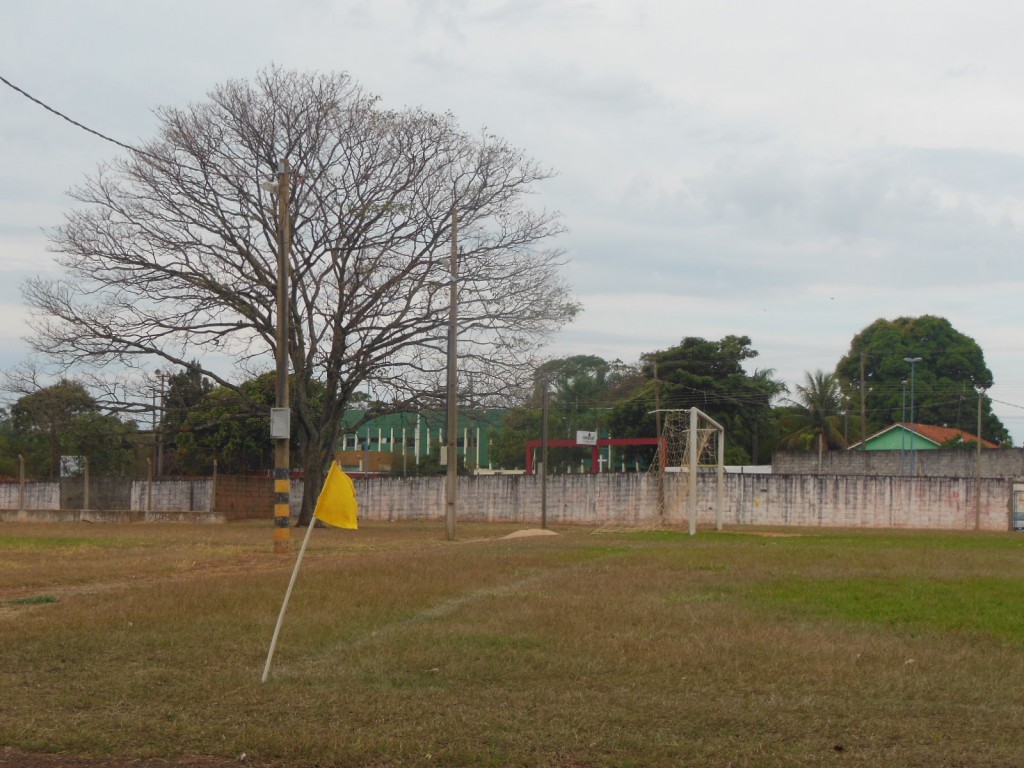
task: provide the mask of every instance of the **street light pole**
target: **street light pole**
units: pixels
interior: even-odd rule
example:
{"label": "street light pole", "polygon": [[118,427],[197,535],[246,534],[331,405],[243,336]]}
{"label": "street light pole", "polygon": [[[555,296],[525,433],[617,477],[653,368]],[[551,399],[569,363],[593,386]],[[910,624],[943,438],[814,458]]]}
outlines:
{"label": "street light pole", "polygon": [[[911,387],[910,414],[910,421],[911,425],[916,424],[914,415],[915,399],[914,389],[915,383],[915,367],[916,363],[922,361],[922,357],[905,357],[904,361],[910,363],[911,369],[911,375],[910,379]],[[911,436],[911,451],[910,472],[911,476],[916,476],[916,442],[914,438],[914,434],[912,431]]]}
{"label": "street light pole", "polygon": [[902,404],[901,427],[901,476],[905,475],[905,463],[906,441],[907,428],[906,425],[906,390],[907,380],[902,380]]}
{"label": "street light pole", "polygon": [[272,434],[275,444],[274,495],[274,552],[285,553],[290,552],[290,531],[289,527],[290,511],[290,414],[288,376],[289,300],[289,270],[290,224],[288,211],[290,182],[289,160],[281,160],[278,170],[278,229],[279,235],[277,269],[276,381],[275,406],[277,419],[272,419]]}

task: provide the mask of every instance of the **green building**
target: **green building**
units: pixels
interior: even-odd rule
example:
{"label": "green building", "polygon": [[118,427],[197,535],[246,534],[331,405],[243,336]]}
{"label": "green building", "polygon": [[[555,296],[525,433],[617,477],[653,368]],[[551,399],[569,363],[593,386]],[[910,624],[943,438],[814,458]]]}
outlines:
{"label": "green building", "polygon": [[[965,445],[978,443],[978,437],[961,429],[911,423],[896,423],[866,438],[863,442],[851,445],[849,450],[882,451],[905,451],[936,450],[957,440]],[[992,449],[999,448],[995,443],[982,439],[981,444],[983,448]]]}
{"label": "green building", "polygon": [[[343,433],[336,449],[340,451],[365,451],[397,454],[391,458],[392,471],[397,474],[413,470],[426,456],[442,462],[445,458],[443,449],[446,443],[447,414],[443,412],[399,413],[378,416],[366,421],[366,411],[352,409],[346,413],[343,423]],[[457,451],[465,467],[472,470],[491,468],[489,445],[492,436],[500,426],[506,412],[503,408],[483,411],[468,411],[457,414],[458,434],[456,440]]]}

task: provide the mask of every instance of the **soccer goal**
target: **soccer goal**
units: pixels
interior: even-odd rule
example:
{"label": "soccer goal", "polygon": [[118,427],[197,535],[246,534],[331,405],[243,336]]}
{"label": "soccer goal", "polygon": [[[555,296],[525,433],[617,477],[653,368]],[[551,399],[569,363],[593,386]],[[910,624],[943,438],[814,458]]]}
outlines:
{"label": "soccer goal", "polygon": [[725,431],[723,426],[696,408],[679,410],[662,410],[657,412],[663,418],[659,445],[650,469],[658,476],[659,511],[664,517],[665,507],[665,474],[678,472],[685,482],[685,499],[687,505],[690,535],[696,534],[697,502],[697,481],[698,473],[715,471],[717,476],[717,483],[715,503],[716,529],[723,530],[724,464]]}

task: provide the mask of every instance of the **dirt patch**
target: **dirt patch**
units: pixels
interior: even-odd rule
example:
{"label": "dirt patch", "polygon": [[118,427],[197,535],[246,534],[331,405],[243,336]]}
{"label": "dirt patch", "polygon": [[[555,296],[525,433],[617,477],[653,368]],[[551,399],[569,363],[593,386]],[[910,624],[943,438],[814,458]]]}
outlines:
{"label": "dirt patch", "polygon": [[510,539],[541,536],[558,536],[559,534],[553,531],[546,529],[523,529],[525,530],[516,531],[501,538],[506,539]]}

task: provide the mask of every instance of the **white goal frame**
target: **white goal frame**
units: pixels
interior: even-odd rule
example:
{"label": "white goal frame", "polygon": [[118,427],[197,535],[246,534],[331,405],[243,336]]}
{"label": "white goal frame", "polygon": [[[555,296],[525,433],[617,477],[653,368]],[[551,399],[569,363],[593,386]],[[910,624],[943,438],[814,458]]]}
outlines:
{"label": "white goal frame", "polygon": [[[688,513],[689,535],[696,535],[697,501],[696,484],[699,467],[716,467],[717,482],[715,506],[716,530],[723,531],[724,463],[725,431],[723,426],[695,407],[688,409],[677,409],[654,411],[665,415],[665,422],[659,441],[654,463],[658,470],[659,504],[663,515],[664,505],[664,474],[670,460],[675,471],[687,470],[686,501]],[[707,447],[712,438],[717,438],[714,459],[710,462]],[[688,428],[680,430],[677,426],[684,414],[688,414]],[[670,452],[670,446],[677,449]]]}

